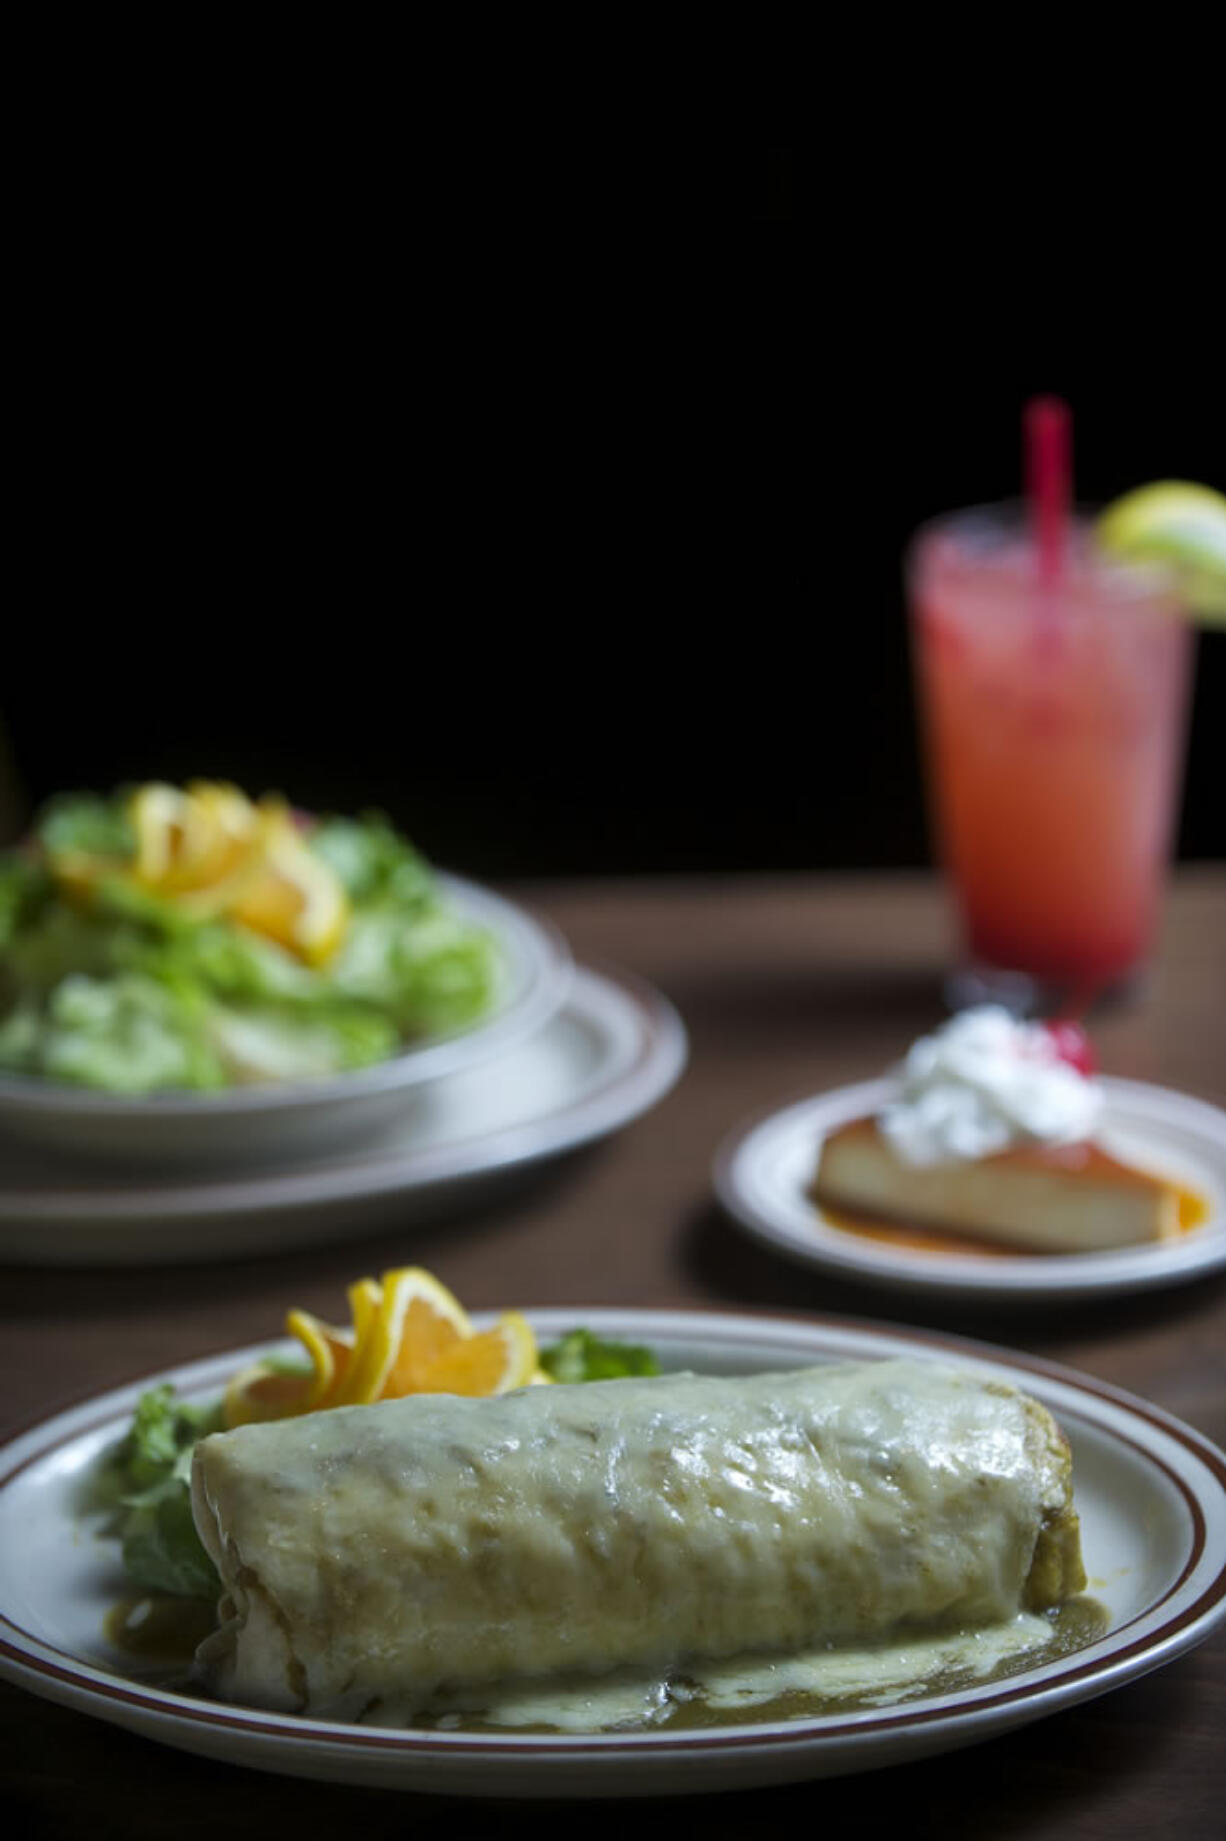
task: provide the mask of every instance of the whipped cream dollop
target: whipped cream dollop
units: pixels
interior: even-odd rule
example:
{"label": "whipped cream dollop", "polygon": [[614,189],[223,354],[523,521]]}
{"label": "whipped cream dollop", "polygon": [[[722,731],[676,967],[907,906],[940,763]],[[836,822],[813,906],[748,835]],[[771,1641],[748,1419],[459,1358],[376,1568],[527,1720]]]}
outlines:
{"label": "whipped cream dollop", "polygon": [[1075,1143],[1091,1137],[1100,1117],[1104,1098],[1098,1084],[1060,1057],[1054,1040],[1043,1025],[1018,1021],[1003,1007],[984,1004],[959,1013],[938,1031],[914,1042],[899,1073],[899,1093],[878,1115],[878,1125],[899,1158],[913,1166],[976,1159],[1019,1145]]}

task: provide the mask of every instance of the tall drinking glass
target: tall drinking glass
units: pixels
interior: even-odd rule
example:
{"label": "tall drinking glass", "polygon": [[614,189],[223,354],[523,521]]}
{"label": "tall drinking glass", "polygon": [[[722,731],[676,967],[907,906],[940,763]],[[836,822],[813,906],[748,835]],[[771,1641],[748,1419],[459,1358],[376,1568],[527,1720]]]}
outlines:
{"label": "tall drinking glass", "polygon": [[1196,630],[1182,615],[1171,583],[1156,571],[1120,567],[1095,552],[1086,519],[1074,521],[1062,575],[1053,587],[1042,582],[1024,508],[1002,504],[954,514],[923,527],[911,542],[906,561],[913,650],[931,821],[940,858],[951,880],[961,920],[964,959],[949,988],[955,1003],[997,997],[1019,1009],[1078,1007],[1136,984],[1153,951],[1179,799]]}

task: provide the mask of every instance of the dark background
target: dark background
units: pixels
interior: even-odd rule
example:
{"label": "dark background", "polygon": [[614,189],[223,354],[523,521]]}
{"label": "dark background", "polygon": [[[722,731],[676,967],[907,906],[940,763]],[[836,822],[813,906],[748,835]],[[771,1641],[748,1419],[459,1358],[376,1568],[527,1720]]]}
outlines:
{"label": "dark background", "polygon": [[[873,214],[838,210],[807,155],[786,137],[725,131],[655,168],[639,214],[561,195],[545,228],[520,208],[537,168],[527,154],[485,162],[475,210],[397,220],[264,169],[243,182],[178,174],[186,193],[96,191],[78,174],[57,286],[39,300],[38,423],[16,513],[32,565],[24,605],[9,618],[0,717],[8,738],[8,830],[56,789],[146,778],[224,777],[325,810],[382,806],[436,861],[487,876],[903,866],[928,860],[899,573],[905,538],[929,514],[1017,491],[1021,404],[1037,390],[1064,393],[1075,411],[1078,494],[1091,503],[1164,475],[1226,483],[1221,392],[1163,332],[1129,341],[1161,364],[1125,362],[1104,311],[1099,257],[1060,271],[1059,314],[1039,312],[1011,249],[921,235],[923,211],[904,189]],[[1202,641],[1179,854],[1188,859],[1226,853],[1219,739],[1226,706],[1226,633]]]}

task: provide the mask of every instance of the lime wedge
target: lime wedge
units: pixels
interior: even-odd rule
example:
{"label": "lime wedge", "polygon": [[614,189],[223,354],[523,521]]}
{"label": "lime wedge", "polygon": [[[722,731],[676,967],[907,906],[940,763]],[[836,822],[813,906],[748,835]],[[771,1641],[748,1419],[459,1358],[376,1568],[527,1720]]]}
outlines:
{"label": "lime wedge", "polygon": [[1095,534],[1101,547],[1120,560],[1168,563],[1176,572],[1182,597],[1193,614],[1206,624],[1226,625],[1226,497],[1209,487],[1181,481],[1163,481],[1136,489],[1113,502],[1098,518]]}

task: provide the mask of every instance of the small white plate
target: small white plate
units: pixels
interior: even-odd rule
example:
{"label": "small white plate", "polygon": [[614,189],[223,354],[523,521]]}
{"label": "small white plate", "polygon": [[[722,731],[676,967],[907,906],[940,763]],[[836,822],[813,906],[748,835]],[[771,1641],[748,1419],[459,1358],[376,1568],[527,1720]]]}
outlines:
{"label": "small white plate", "polygon": [[[101,1539],[80,1504],[89,1467],[122,1434],[144,1381],[67,1411],[0,1448],[0,1674],[37,1694],[189,1751],[271,1771],[366,1785],[469,1795],[604,1796],[702,1792],[837,1775],[956,1749],[1075,1705],[1176,1658],[1199,1642],[1226,1616],[1226,1456],[1191,1429],[1146,1403],[1087,1376],[985,1345],[830,1320],[623,1310],[551,1310],[528,1313],[543,1342],[583,1323],[599,1334],[651,1344],[665,1366],[736,1374],[837,1360],[910,1355],[950,1361],[1026,1389],[1055,1413],[1070,1439],[1090,1591],[1107,1612],[1108,1630],[1085,1648],[1000,1681],[851,1713],[681,1731],[630,1731],[569,1735],[391,1730],[267,1714],[179,1694],[138,1676],[104,1638],[103,1618],[125,1589],[113,1542]],[[262,1351],[239,1350],[157,1376],[198,1401],[216,1397],[233,1370]]]}
{"label": "small white plate", "polygon": [[449,905],[467,921],[490,932],[498,947],[498,984],[491,1012],[458,1032],[416,1042],[385,1061],[325,1079],[248,1085],[215,1092],[160,1092],[145,1096],[126,1096],[45,1080],[0,1073],[0,1124],[9,1134],[67,1153],[136,1166],[226,1166],[285,1158],[297,1151],[350,1144],[383,1128],[410,1109],[427,1083],[502,1052],[509,1044],[542,1025],[564,1001],[571,973],[570,949],[556,927],[488,889],[442,873],[436,879]]}
{"label": "small white plate", "polygon": [[851,1120],[876,1113],[895,1090],[891,1079],[861,1083],[801,1100],[744,1125],[721,1146],[714,1163],[715,1190],[727,1212],[755,1238],[796,1261],[855,1280],[929,1294],[1036,1299],[1143,1290],[1184,1282],[1226,1265],[1226,1111],[1159,1086],[1104,1077],[1106,1105],[1100,1136],[1106,1148],[1200,1193],[1209,1204],[1206,1221],[1176,1241],[1076,1255],[970,1254],[914,1249],[858,1236],[830,1221],[809,1195],[824,1135]]}
{"label": "small white plate", "polygon": [[483,1185],[606,1135],[640,1115],[663,1096],[680,1076],[688,1050],[684,1028],[672,1007],[654,989],[622,972],[602,974],[575,970],[565,1005],[543,1027],[499,1056],[433,1080],[395,1130],[357,1148],[224,1175],[80,1173],[32,1147],[7,1145],[0,1160],[0,1259],[26,1264],[87,1265],[215,1260],[346,1238],[382,1214],[404,1220],[439,1211]]}

